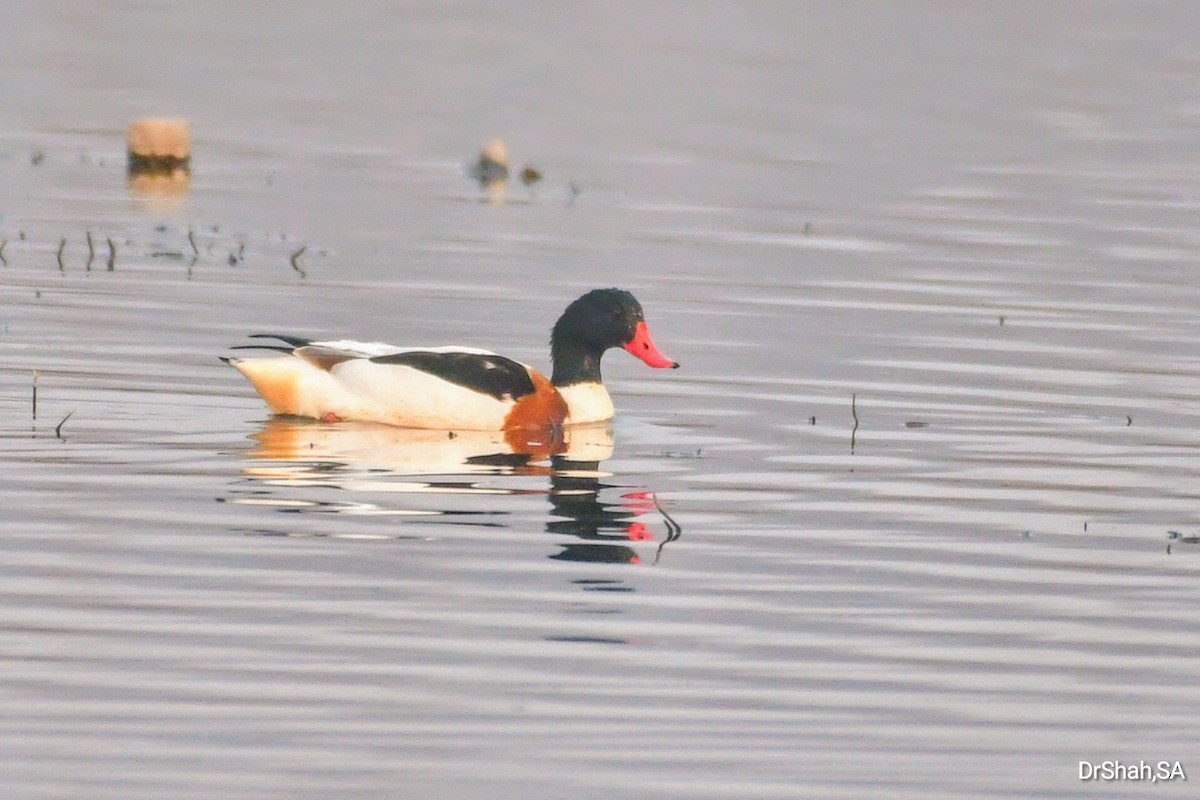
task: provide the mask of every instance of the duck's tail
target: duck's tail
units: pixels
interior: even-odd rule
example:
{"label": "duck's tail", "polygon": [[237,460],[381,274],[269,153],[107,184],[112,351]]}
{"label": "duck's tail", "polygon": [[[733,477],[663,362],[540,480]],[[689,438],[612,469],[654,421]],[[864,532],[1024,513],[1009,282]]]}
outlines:
{"label": "duck's tail", "polygon": [[233,367],[243,374],[265,401],[272,411],[279,414],[305,415],[302,408],[300,386],[302,379],[301,372],[310,368],[301,360],[288,356],[281,357],[242,359],[231,357],[220,357],[223,362]]}

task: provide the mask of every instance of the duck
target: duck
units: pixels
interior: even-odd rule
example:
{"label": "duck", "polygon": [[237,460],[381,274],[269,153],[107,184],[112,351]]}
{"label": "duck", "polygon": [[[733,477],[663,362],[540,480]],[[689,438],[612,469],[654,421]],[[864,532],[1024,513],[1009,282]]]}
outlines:
{"label": "duck", "polygon": [[552,370],[549,378],[533,367],[488,350],[457,346],[403,347],[377,342],[345,340],[316,341],[295,336],[256,334],[249,338],[274,340],[281,344],[237,346],[231,349],[268,349],[278,353],[267,357],[221,357],[245,376],[275,414],[316,419],[327,423],[365,422],[420,429],[491,431],[561,430],[565,426],[607,422],[614,417],[614,405],[601,377],[601,359],[609,349],[620,347],[652,368],[678,368],[680,364],[664,355],[653,342],[641,305],[630,292],[615,288],[591,290],[568,305],[552,328],[550,343]]}

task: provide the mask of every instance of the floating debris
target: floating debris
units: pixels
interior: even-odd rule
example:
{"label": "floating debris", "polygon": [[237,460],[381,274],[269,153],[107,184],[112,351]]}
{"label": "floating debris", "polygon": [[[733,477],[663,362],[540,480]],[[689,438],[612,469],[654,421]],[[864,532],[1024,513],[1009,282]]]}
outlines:
{"label": "floating debris", "polygon": [[694,450],[667,450],[659,453],[660,457],[675,459],[698,459],[703,458],[702,448],[698,448]]}
{"label": "floating debris", "polygon": [[477,161],[468,168],[468,175],[478,182],[485,193],[485,201],[494,204],[503,204],[506,196],[508,173],[508,156],[507,147],[503,140],[495,139],[488,143],[483,149]]}
{"label": "floating debris", "polygon": [[179,168],[186,169],[190,167],[191,152],[190,145],[190,125],[186,120],[169,118],[149,118],[132,123],[129,127],[127,136],[128,164],[130,172],[143,171],[162,171],[169,172]]}
{"label": "floating debris", "polygon": [[178,199],[187,193],[190,183],[191,150],[190,145],[190,124],[184,119],[152,118],[130,124],[127,137],[128,173],[128,187],[134,194],[155,201]]}
{"label": "floating debris", "polygon": [[508,154],[507,147],[504,141],[500,139],[494,139],[483,148],[477,161],[471,169],[471,176],[484,185],[499,181],[507,181],[508,173]]}

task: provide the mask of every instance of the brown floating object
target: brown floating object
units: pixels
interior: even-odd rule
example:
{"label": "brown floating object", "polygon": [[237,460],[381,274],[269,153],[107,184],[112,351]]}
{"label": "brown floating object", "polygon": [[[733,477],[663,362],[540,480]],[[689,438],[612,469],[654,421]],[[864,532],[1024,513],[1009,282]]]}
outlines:
{"label": "brown floating object", "polygon": [[542,179],[542,175],[540,171],[535,168],[531,165],[529,165],[522,170],[520,175],[523,185],[530,186],[538,182]]}
{"label": "brown floating object", "polygon": [[190,162],[190,125],[185,119],[151,118],[134,122],[129,126],[127,138],[128,164],[130,172],[143,171],[186,169]]}
{"label": "brown floating object", "polygon": [[149,118],[132,123],[129,127],[127,141],[128,153],[128,185],[132,193],[154,205],[173,204],[188,193],[190,181],[190,125],[185,119]]}

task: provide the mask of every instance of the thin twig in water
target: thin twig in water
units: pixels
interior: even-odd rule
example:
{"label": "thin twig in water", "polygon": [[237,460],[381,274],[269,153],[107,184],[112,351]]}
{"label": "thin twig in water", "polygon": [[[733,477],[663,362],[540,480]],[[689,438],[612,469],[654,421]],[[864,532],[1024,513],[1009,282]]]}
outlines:
{"label": "thin twig in water", "polygon": [[61,431],[62,427],[65,423],[75,412],[75,410],[72,410],[59,422],[55,429],[55,434],[57,438],[62,439]]}
{"label": "thin twig in water", "polygon": [[856,434],[859,427],[859,420],[856,408],[856,394],[852,394],[852,403],[851,408],[854,424],[852,430],[850,449],[851,454],[854,454],[856,439]]}
{"label": "thin twig in water", "polygon": [[302,246],[292,253],[290,259],[291,266],[295,271],[299,273],[302,278],[306,278],[306,272],[298,265],[298,259],[306,252],[307,248],[306,246]]}
{"label": "thin twig in water", "polygon": [[56,255],[57,261],[60,271],[65,271],[65,266],[63,262],[63,254],[67,240],[66,237],[62,237]]}
{"label": "thin twig in water", "polygon": [[111,272],[115,270],[116,245],[111,237],[107,237],[107,241],[109,248],[109,254],[107,262],[107,270]]}
{"label": "thin twig in water", "polygon": [[89,229],[86,233],[86,240],[88,248],[88,258],[85,267],[85,271],[90,271],[95,254],[95,250],[91,232]]}
{"label": "thin twig in water", "polygon": [[38,387],[39,373],[38,369],[33,371],[32,394],[32,419],[36,422],[37,414],[37,399]]}
{"label": "thin twig in water", "polygon": [[661,556],[662,551],[666,544],[677,540],[682,535],[682,528],[663,508],[659,502],[656,493],[651,492],[650,495],[655,507],[663,518],[664,522],[667,526],[668,530],[668,536],[660,544],[657,549],[653,564],[657,564]]}
{"label": "thin twig in water", "polygon": [[198,256],[200,253],[194,237],[194,233],[190,227],[188,230],[188,240],[193,250],[194,255]]}
{"label": "thin twig in water", "polygon": [[7,267],[8,263],[3,253],[4,249],[8,243],[7,239],[2,240],[4,241],[0,241],[0,262],[3,266]]}

